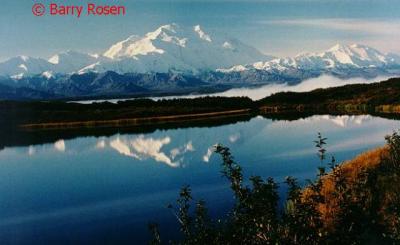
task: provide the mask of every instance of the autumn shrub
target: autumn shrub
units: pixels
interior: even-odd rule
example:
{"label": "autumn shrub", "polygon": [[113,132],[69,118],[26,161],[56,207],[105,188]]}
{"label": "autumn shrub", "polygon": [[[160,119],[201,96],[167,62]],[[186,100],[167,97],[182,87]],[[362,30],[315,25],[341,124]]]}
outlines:
{"label": "autumn shrub", "polygon": [[400,185],[399,171],[400,167],[400,137],[396,132],[386,138],[387,144],[384,148],[380,148],[363,154],[352,160],[338,165],[332,155],[329,160],[325,147],[327,139],[319,133],[315,143],[320,163],[318,174],[315,180],[311,181],[305,186],[300,186],[295,178],[287,177],[284,184],[288,187],[287,196],[282,209],[279,205],[278,183],[271,178],[263,179],[258,176],[250,177],[250,186],[243,185],[244,179],[241,166],[235,161],[229,149],[221,145],[215,145],[215,152],[222,157],[222,175],[228,180],[236,202],[223,220],[219,219],[215,220],[208,215],[207,209],[204,201],[193,199],[189,185],[183,187],[176,204],[170,206],[180,225],[181,240],[177,241],[166,241],[162,240],[156,224],[151,224],[150,229],[153,235],[152,244],[172,243],[181,244],[400,244],[400,196],[398,192]]}

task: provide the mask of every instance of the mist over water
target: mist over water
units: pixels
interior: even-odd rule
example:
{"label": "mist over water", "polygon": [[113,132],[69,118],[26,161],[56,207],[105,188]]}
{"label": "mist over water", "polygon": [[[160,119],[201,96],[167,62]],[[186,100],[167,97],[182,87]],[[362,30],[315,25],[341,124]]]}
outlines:
{"label": "mist over water", "polygon": [[[208,96],[214,96],[235,97],[246,96],[254,100],[258,100],[271,95],[272,94],[280,92],[305,92],[320,88],[327,88],[341,86],[351,84],[366,84],[383,81],[392,77],[388,76],[379,76],[371,79],[359,78],[341,79],[333,76],[327,75],[322,75],[322,76],[315,78],[308,79],[296,85],[288,85],[287,83],[275,84],[270,84],[259,87],[254,87],[250,88],[248,87],[231,89],[223,92],[218,93],[206,94],[197,94],[173,96],[149,97],[150,99],[157,100],[165,99],[186,98],[196,98]],[[116,103],[119,101],[123,101],[130,100],[136,98],[127,98],[123,99],[117,99],[97,100],[75,101],[71,101],[76,103],[89,104],[95,102],[106,102]]]}
{"label": "mist over water", "polygon": [[224,96],[228,97],[241,96],[246,96],[254,100],[258,100],[271,95],[272,94],[280,92],[305,92],[320,88],[325,88],[341,86],[351,84],[365,84],[377,82],[386,80],[391,77],[380,76],[375,78],[370,79],[360,78],[342,79],[335,77],[327,75],[323,75],[317,78],[308,79],[296,85],[291,86],[286,83],[282,84],[271,84],[267,85],[257,88],[238,88],[232,89],[221,93],[213,94],[216,96]]}

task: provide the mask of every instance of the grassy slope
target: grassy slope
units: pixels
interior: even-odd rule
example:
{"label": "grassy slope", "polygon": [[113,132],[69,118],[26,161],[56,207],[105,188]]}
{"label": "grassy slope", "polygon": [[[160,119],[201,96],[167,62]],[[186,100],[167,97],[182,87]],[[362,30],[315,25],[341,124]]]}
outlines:
{"label": "grassy slope", "polygon": [[[365,206],[365,213],[371,206],[376,208],[371,210],[376,210],[376,218],[378,223],[393,231],[400,227],[400,217],[397,216],[397,211],[393,210],[393,205],[398,205],[400,196],[398,192],[400,185],[400,176],[395,172],[391,171],[387,171],[389,162],[385,160],[389,157],[389,151],[387,146],[368,151],[361,154],[351,160],[345,162],[338,167],[345,177],[345,182],[347,186],[345,192],[349,197],[346,202],[359,202],[362,197],[366,205]],[[328,230],[334,226],[338,218],[338,214],[344,213],[342,209],[343,205],[338,197],[337,186],[337,181],[332,173],[322,177],[322,187],[321,192],[325,202],[318,207],[321,213],[324,224]],[[372,185],[362,184],[362,194],[360,195],[359,185],[365,181],[365,173],[376,176],[376,180],[370,183]],[[312,192],[309,188],[304,191],[304,199],[309,198]]]}

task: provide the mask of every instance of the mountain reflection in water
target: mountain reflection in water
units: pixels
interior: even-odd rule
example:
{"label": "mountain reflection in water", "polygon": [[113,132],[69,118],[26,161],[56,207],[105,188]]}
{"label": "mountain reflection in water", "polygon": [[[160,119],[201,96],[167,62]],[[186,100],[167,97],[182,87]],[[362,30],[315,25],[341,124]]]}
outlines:
{"label": "mountain reflection in water", "polygon": [[327,151],[339,161],[350,159],[361,152],[384,144],[384,136],[400,128],[400,121],[365,115],[320,115],[295,117],[283,120],[266,118],[259,116],[251,118],[247,117],[216,124],[173,126],[160,128],[122,129],[104,129],[73,131],[20,132],[16,133],[3,132],[8,138],[1,138],[0,163],[0,239],[3,243],[36,244],[56,243],[61,244],[100,244],[109,241],[119,244],[146,244],[148,240],[147,222],[158,221],[166,238],[177,234],[175,217],[165,207],[176,200],[180,187],[187,184],[191,186],[194,197],[205,199],[213,217],[223,214],[233,203],[232,195],[225,179],[221,178],[220,160],[212,150],[213,145],[220,143],[230,147],[235,159],[243,168],[246,179],[252,175],[259,175],[264,178],[273,177],[280,183],[289,175],[298,178],[301,184],[307,179],[314,178],[319,164],[313,142],[318,131],[328,138]]}

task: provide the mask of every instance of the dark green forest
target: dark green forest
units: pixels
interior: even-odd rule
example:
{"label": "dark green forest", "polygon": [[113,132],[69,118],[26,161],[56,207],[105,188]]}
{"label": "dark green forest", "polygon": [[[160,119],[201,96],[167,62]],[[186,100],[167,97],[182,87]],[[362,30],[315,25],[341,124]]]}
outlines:
{"label": "dark green forest", "polygon": [[393,78],[386,81],[368,84],[355,84],[323,89],[318,89],[308,92],[280,92],[260,100],[261,105],[303,104],[318,104],[341,103],[362,103],[370,105],[396,104],[400,104],[400,78]]}
{"label": "dark green forest", "polygon": [[251,108],[253,105],[253,101],[246,97],[239,98],[205,97],[206,98],[161,100],[157,101],[149,99],[140,99],[111,103],[107,102],[88,104],[68,103],[59,101],[39,102],[24,102],[6,101],[0,102],[0,123],[10,124],[11,123],[15,125],[31,123],[66,122],[76,121],[107,120],[146,117],[153,117],[177,115],[195,114],[199,113],[216,112]]}
{"label": "dark green forest", "polygon": [[[123,101],[116,103],[105,102],[88,104],[70,103],[63,101],[0,101],[0,126],[16,126],[27,124],[97,121],[128,119],[185,115],[220,112],[240,110],[246,110],[250,114],[271,114],[294,113],[353,113],[357,114],[364,113],[400,113],[400,78],[393,78],[383,82],[370,84],[357,84],[325,89],[319,89],[308,92],[283,92],[274,94],[258,101],[254,101],[246,97],[206,97],[190,99],[177,99],[163,100],[139,99]],[[238,112],[243,115],[243,111]]]}

